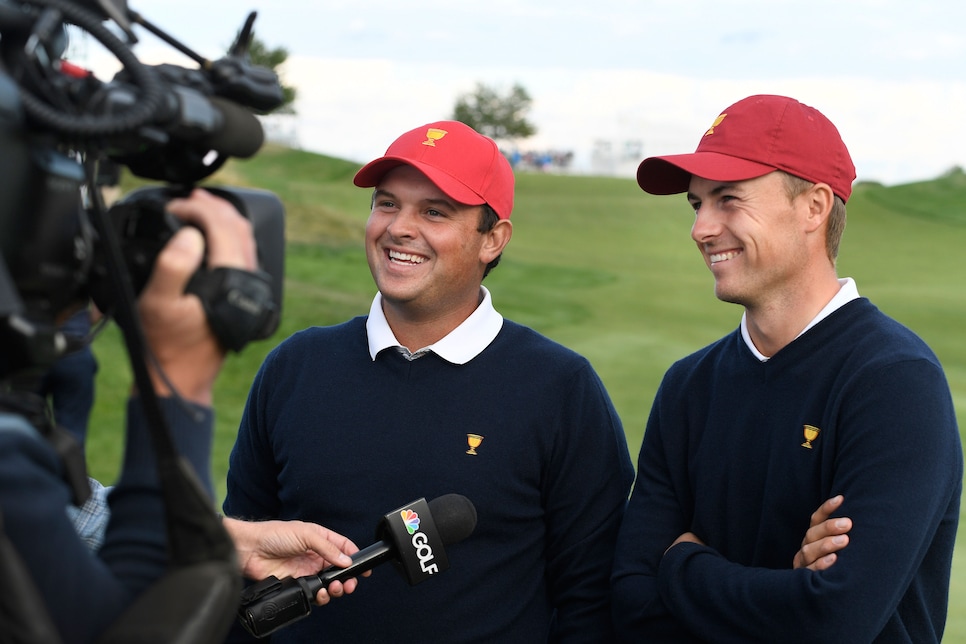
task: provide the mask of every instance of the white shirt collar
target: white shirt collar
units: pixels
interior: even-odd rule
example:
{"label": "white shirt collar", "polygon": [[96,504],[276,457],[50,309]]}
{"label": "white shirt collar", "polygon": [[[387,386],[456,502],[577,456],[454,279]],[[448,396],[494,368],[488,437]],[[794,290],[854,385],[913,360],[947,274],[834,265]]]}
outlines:
{"label": "white shirt collar", "polygon": [[[828,303],[809,323],[798,335],[796,339],[845,304],[860,297],[854,280],[850,277],[839,279],[840,289]],[[740,326],[742,336],[746,344],[758,360],[763,362],[769,359],[758,351],[751,339],[747,329],[746,314],[742,314]]]}
{"label": "white shirt collar", "polygon": [[[481,353],[497,336],[503,325],[503,317],[493,307],[490,292],[481,284],[483,299],[474,312],[457,327],[439,341],[414,351],[408,348],[413,354],[430,350],[449,362],[455,364],[465,364]],[[377,293],[372,303],[366,325],[370,356],[374,360],[383,349],[402,346],[394,335],[385,317],[382,307],[382,294]]]}

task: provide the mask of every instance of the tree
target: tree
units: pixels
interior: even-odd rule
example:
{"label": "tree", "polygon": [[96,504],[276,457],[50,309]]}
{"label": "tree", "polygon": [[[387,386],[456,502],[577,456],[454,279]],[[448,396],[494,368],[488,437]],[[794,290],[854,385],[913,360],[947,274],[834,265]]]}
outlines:
{"label": "tree", "polygon": [[454,112],[453,118],[496,140],[505,139],[526,138],[536,134],[536,128],[525,119],[530,108],[532,100],[526,90],[516,83],[506,95],[501,95],[497,89],[478,83],[474,92],[467,93],[458,97]]}
{"label": "tree", "polygon": [[[287,60],[289,53],[285,47],[270,49],[258,37],[253,37],[250,44],[249,54],[252,64],[268,68],[281,77],[277,68]],[[294,102],[297,94],[296,88],[281,84],[284,101],[281,106],[272,111],[273,114],[295,114]]]}

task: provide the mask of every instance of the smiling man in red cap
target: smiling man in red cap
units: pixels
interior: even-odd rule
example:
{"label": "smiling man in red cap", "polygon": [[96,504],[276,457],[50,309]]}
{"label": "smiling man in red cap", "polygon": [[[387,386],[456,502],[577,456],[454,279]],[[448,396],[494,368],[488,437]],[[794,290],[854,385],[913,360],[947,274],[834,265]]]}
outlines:
{"label": "smiling man in red cap", "polygon": [[718,115],[693,153],[644,159],[637,180],[646,192],[663,195],[685,192],[696,217],[690,234],[713,276],[717,298],[744,307],[740,325],[734,332],[674,364],[667,372],[652,407],[638,462],[638,477],[620,532],[613,579],[615,621],[622,642],[940,642],[944,628],[963,473],[963,456],[949,387],[937,357],[920,339],[860,296],[852,278],[839,279],[835,265],[855,173],[850,155],[834,125],[818,111],[788,97],[760,95],[742,99]]}
{"label": "smiling man in red cap", "polygon": [[495,266],[511,237],[514,175],[495,142],[459,122],[443,121],[416,128],[400,136],[381,157],[364,166],[354,178],[356,186],[374,188],[365,237],[366,256],[378,290],[368,314],[336,326],[310,328],[287,339],[269,355],[256,378],[230,461],[225,515],[254,518],[295,518],[320,523],[367,545],[382,515],[415,499],[461,493],[475,505],[478,521],[470,538],[446,548],[450,569],[413,587],[388,567],[374,571],[351,597],[331,603],[273,634],[272,642],[546,642],[613,642],[609,585],[616,535],[634,473],[620,420],[598,376],[586,359],[528,328],[504,319],[495,309],[482,279]]}

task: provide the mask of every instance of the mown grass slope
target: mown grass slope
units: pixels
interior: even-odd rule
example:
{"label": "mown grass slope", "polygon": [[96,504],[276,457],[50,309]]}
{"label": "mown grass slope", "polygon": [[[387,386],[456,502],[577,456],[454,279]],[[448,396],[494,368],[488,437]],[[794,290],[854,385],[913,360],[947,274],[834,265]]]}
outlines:
{"label": "mown grass slope", "polygon": [[[665,369],[676,359],[730,332],[738,323],[741,309],[714,299],[712,279],[688,236],[693,215],[683,197],[655,197],[644,194],[632,179],[519,174],[513,220],[515,233],[500,265],[485,281],[503,315],[531,326],[587,356],[600,373],[620,413],[635,461],[651,401]],[[305,326],[330,324],[367,312],[374,291],[361,243],[371,192],[351,185],[356,163],[270,146],[251,161],[229,163],[211,183],[247,185],[271,190],[281,197],[287,208],[286,286],[282,326],[274,338],[252,345],[229,359],[216,391],[218,425],[213,467],[219,498],[223,495],[227,460],[249,385],[266,352],[290,333]],[[858,184],[849,205],[849,221],[840,253],[839,275],[855,277],[861,293],[922,336],[933,347],[946,368],[960,421],[966,417],[966,270],[959,255],[966,246],[966,175],[955,171],[934,181],[898,186]],[[124,353],[110,330],[95,345],[101,364],[98,401],[92,422],[90,454],[92,472],[109,483],[120,461],[121,417],[128,379]],[[966,564],[960,547],[956,557],[946,642],[966,641]]]}

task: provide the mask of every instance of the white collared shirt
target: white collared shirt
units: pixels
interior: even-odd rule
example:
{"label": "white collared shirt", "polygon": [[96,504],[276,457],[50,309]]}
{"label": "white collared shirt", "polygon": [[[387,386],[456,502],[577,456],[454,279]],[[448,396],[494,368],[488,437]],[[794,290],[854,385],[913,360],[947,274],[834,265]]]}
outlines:
{"label": "white collared shirt", "polygon": [[[799,337],[839,308],[849,302],[860,297],[855,283],[852,278],[843,278],[838,280],[841,288],[829,302],[809,323],[795,338]],[[742,336],[746,344],[758,360],[763,362],[768,360],[769,356],[764,356],[755,346],[747,329],[746,314],[742,314],[740,326]]]}
{"label": "white collared shirt", "polygon": [[385,317],[382,307],[382,294],[377,293],[371,306],[366,326],[370,356],[374,360],[381,351],[387,348],[396,348],[409,359],[415,359],[431,351],[453,364],[465,364],[481,353],[497,336],[503,326],[503,317],[493,307],[490,292],[481,284],[483,298],[476,310],[464,321],[439,341],[415,351],[401,345],[394,335]]}

